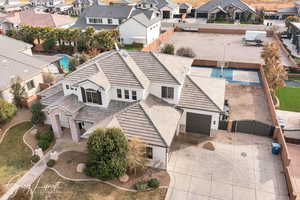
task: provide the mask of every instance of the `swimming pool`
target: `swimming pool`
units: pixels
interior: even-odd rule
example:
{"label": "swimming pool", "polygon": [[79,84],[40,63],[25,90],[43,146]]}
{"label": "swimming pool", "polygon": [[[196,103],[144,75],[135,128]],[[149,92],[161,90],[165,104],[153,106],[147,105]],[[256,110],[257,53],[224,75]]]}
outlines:
{"label": "swimming pool", "polygon": [[67,55],[62,55],[62,57],[59,61],[59,64],[61,67],[62,65],[64,69],[68,72],[70,72],[69,65],[69,61],[70,63],[69,58]]}
{"label": "swimming pool", "polygon": [[192,66],[192,72],[190,72],[194,75],[204,76],[208,77],[223,78],[230,83],[232,83],[244,85],[260,85],[261,83],[259,75],[258,70],[252,69],[246,69],[228,68],[224,68],[223,70],[220,68],[215,67],[199,66]]}

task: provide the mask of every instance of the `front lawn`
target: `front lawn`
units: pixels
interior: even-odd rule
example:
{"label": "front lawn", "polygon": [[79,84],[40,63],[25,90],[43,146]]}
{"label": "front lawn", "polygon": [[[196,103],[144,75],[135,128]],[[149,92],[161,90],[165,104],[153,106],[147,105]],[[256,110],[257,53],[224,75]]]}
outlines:
{"label": "front lawn", "polygon": [[143,49],[143,47],[142,46],[130,45],[126,45],[125,44],[124,49],[129,50],[135,50],[139,51]]}
{"label": "front lawn", "polygon": [[68,181],[59,177],[54,171],[47,170],[42,174],[37,186],[33,184],[32,188],[37,188],[34,193],[33,200],[43,200],[47,199],[66,200],[80,199],[81,200],[132,200],[136,199],[141,200],[163,200],[165,197],[166,189],[157,189],[153,191],[147,192],[140,192],[138,193],[122,191],[106,184],[95,182],[78,182]]}
{"label": "front lawn", "polygon": [[285,87],[278,90],[277,94],[277,98],[278,96],[280,102],[280,106],[279,109],[282,110],[298,112],[300,112],[300,88],[289,88]]}
{"label": "front lawn", "polygon": [[27,171],[31,166],[31,161],[30,161],[32,154],[31,150],[25,145],[23,141],[23,137],[24,133],[32,127],[32,122],[24,122],[14,126],[14,127],[10,128],[0,146],[0,184],[7,184],[10,179],[17,175],[19,175]]}
{"label": "front lawn", "polygon": [[234,22],[232,21],[220,19],[218,19],[214,21],[214,23],[225,24],[234,24]]}

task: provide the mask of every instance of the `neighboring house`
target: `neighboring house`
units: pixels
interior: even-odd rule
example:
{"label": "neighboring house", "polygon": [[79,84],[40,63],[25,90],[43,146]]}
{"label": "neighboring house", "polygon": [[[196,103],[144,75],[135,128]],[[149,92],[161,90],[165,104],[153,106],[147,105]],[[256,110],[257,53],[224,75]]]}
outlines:
{"label": "neighboring house", "polygon": [[212,0],[207,3],[197,8],[195,14],[197,18],[206,18],[211,21],[218,19],[236,20],[247,21],[255,20],[256,14],[256,10],[246,3],[240,0]]}
{"label": "neighboring house", "polygon": [[187,14],[191,13],[192,7],[192,5],[188,3],[184,3],[186,2],[182,3],[179,5],[179,10],[180,14]]}
{"label": "neighboring house", "polygon": [[277,13],[276,13],[279,18],[280,19],[284,19],[289,16],[300,16],[300,1],[296,1],[295,3],[294,1],[294,5],[295,6],[281,9],[278,10]]}
{"label": "neighboring house", "polygon": [[176,17],[180,17],[179,9],[179,5],[176,3],[170,0],[142,0],[138,2],[137,1],[136,7],[140,9],[157,9],[160,13],[163,19],[168,19]]}
{"label": "neighboring house", "polygon": [[6,30],[10,30],[14,28],[17,28],[22,25],[36,26],[43,27],[64,28],[68,28],[72,26],[75,22],[75,19],[69,16],[65,15],[53,14],[41,12],[39,12],[32,10],[27,10],[21,12],[15,13],[6,17],[4,23],[3,21],[3,26],[5,26]]}
{"label": "neighboring house", "polygon": [[48,72],[49,63],[39,59],[33,56],[31,51],[32,45],[4,36],[0,35],[0,93],[0,97],[10,102],[14,101],[11,92],[11,82],[19,77],[22,81],[22,85],[25,87],[26,97],[31,98],[29,97],[35,96],[38,91],[39,93],[39,85],[44,82],[43,79],[43,72]]}
{"label": "neighboring house", "polygon": [[[73,27],[76,28],[85,28],[91,26],[97,30],[110,29],[117,29],[123,23],[132,17],[141,13],[143,13],[148,19],[148,21],[151,21],[159,15],[158,11],[151,9],[136,9],[134,5],[120,4],[100,5],[97,3],[95,3],[91,6],[86,8],[80,17],[76,22]],[[134,30],[136,30],[135,28],[134,26]]]}
{"label": "neighboring house", "polygon": [[64,4],[64,0],[30,0],[31,5],[34,6],[44,6],[48,8],[52,8],[60,4]]}
{"label": "neighboring house", "polygon": [[287,33],[288,38],[290,39],[292,44],[295,45],[296,49],[299,54],[300,50],[300,23],[298,22],[290,22],[288,26]]}
{"label": "neighboring house", "polygon": [[69,15],[74,16],[81,16],[81,15],[83,12],[85,8],[92,6],[94,1],[92,0],[76,0],[72,3],[73,5],[69,10]]}
{"label": "neighboring house", "polygon": [[158,38],[160,34],[161,21],[160,18],[148,19],[146,15],[144,13],[140,13],[130,18],[120,25],[119,28],[120,39],[121,43],[126,44],[131,44],[136,43],[146,45],[150,44],[152,42]]}
{"label": "neighboring house", "polygon": [[223,112],[225,84],[225,79],[215,79],[190,75],[192,59],[164,54],[160,54],[151,52],[135,51],[113,50],[101,54],[85,63],[76,71],[68,75],[58,84],[39,93],[46,117],[45,123],[51,125],[56,137],[62,137],[62,128],[69,129],[73,140],[78,142],[80,138],[87,139],[96,128],[116,127],[121,128],[129,139],[135,136],[139,137],[147,144],[148,158],[152,160],[151,164],[165,169],[168,163],[170,148],[174,136],[180,132],[204,133],[209,136],[214,136],[214,129],[218,129],[219,119]]}

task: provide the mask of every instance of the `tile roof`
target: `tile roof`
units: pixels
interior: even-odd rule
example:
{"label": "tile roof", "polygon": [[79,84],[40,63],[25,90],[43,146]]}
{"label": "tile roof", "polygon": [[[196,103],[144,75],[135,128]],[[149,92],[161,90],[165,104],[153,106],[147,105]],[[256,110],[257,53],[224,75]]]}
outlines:
{"label": "tile roof", "polygon": [[142,13],[149,19],[151,19],[154,15],[155,11],[156,13],[157,11],[153,9],[134,9],[131,14],[131,17]]}
{"label": "tile roof", "polygon": [[183,87],[178,107],[188,108],[195,109],[211,111],[216,112],[221,112],[223,111],[225,91],[225,80],[221,79],[204,77],[196,76],[187,76]]}
{"label": "tile roof", "polygon": [[192,5],[188,3],[184,2],[185,3],[182,3],[179,5],[180,9],[187,9],[192,8]]}
{"label": "tile roof", "polygon": [[135,15],[129,19],[132,19],[136,21],[146,27],[149,27],[153,25],[154,24],[155,24],[161,20],[161,19],[157,17],[152,19],[148,19],[146,15],[144,13],[140,13],[140,14]]}
{"label": "tile roof", "polygon": [[117,4],[107,5],[99,5],[95,4],[85,9],[84,14],[85,12],[85,17],[94,17],[105,18],[124,19],[124,18],[126,19],[129,17],[131,12],[134,8],[134,6],[124,5]]}
{"label": "tile roof", "polygon": [[223,9],[228,6],[232,4],[233,5],[239,8],[243,11],[248,9],[254,12],[255,12],[255,9],[251,7],[251,6],[244,2],[240,0],[211,0],[206,3],[207,4],[202,5],[195,10],[198,12],[208,12],[218,7],[221,7]]}
{"label": "tile roof", "polygon": [[292,7],[290,7],[277,10],[278,13],[292,13],[297,14],[298,12],[296,7],[294,6]]}
{"label": "tile roof", "polygon": [[128,51],[129,54],[148,78],[151,82],[169,84],[180,85],[180,83],[170,72],[152,52],[134,51]]}

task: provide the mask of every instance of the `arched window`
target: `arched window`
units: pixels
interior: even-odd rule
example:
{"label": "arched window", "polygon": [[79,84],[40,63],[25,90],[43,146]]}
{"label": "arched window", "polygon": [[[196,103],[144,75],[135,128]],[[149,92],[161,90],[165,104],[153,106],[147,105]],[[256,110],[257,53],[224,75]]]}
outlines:
{"label": "arched window", "polygon": [[101,93],[102,92],[91,89],[87,89],[81,88],[82,94],[83,103],[84,102],[93,103],[97,104],[102,105],[102,100]]}

